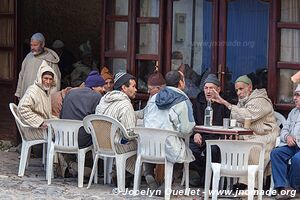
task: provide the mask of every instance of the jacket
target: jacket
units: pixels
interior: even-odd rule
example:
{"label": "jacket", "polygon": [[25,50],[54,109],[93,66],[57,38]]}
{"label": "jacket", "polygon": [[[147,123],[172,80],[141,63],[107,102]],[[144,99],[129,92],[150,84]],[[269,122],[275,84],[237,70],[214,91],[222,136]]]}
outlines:
{"label": "jacket", "polygon": [[193,114],[192,105],[189,99],[185,93],[179,89],[174,87],[167,86],[158,93],[155,100],[156,105],[160,110],[167,111],[165,115],[160,117],[161,123],[163,127],[168,130],[173,130],[178,131],[178,136],[171,136],[167,138],[165,146],[166,159],[171,162],[175,163],[176,162],[180,163],[185,162],[189,162],[194,160],[194,156],[189,148],[185,143],[183,138],[189,137],[192,132],[195,125]]}

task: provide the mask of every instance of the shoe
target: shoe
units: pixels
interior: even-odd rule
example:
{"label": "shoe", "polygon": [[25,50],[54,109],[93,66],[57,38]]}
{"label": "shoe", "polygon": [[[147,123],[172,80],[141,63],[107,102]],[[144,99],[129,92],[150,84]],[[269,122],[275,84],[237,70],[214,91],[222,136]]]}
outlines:
{"label": "shoe", "polygon": [[193,178],[191,179],[190,177],[189,181],[189,185],[193,187],[200,187],[201,185],[201,180],[198,178]]}
{"label": "shoe", "polygon": [[246,190],[247,189],[247,185],[242,183],[237,183],[232,186],[232,191],[234,192],[242,190]]}
{"label": "shoe", "polygon": [[[78,174],[78,163],[76,162],[70,162],[70,164],[68,168],[69,171],[75,178]],[[84,177],[90,177],[92,169],[89,167],[84,167]]]}
{"label": "shoe", "polygon": [[291,196],[294,194],[295,189],[294,189],[290,187],[286,187],[288,188],[283,188],[279,190],[278,195],[274,198],[277,200],[286,200],[291,199],[295,196]]}
{"label": "shoe", "polygon": [[157,189],[155,193],[155,195],[160,197],[164,197],[165,189],[165,183],[163,182]]}
{"label": "shoe", "polygon": [[152,175],[147,175],[146,174],[145,179],[151,190],[156,190],[158,187],[158,185],[155,179]]}

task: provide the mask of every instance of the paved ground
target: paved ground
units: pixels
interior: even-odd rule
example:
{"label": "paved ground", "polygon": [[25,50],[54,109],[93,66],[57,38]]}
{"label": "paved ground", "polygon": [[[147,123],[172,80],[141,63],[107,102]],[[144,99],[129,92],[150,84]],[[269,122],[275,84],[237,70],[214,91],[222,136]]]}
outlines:
{"label": "paved ground", "polygon": [[[75,199],[73,200],[82,199],[86,199],[90,200],[95,199],[129,199],[133,200],[142,199],[164,199],[161,197],[151,197],[144,195],[137,196],[114,194],[114,187],[111,185],[103,185],[99,180],[100,184],[93,184],[90,189],[83,188],[77,188],[77,179],[73,178],[69,178],[64,180],[58,178],[53,180],[51,185],[47,185],[43,168],[41,163],[41,159],[31,159],[28,167],[25,172],[25,176],[21,178],[17,176],[18,166],[19,162],[18,153],[14,152],[0,151],[0,200],[29,199]],[[202,192],[201,195],[187,196],[177,195],[179,196],[172,196],[172,199],[187,199],[198,200],[202,199]],[[182,191],[183,188],[176,185],[172,188],[180,189],[176,191]],[[224,199],[247,199],[245,198],[234,198],[221,198]],[[197,192],[198,188],[192,188],[193,192]],[[143,186],[142,188],[146,192],[147,187]],[[263,198],[270,200],[274,198]]]}

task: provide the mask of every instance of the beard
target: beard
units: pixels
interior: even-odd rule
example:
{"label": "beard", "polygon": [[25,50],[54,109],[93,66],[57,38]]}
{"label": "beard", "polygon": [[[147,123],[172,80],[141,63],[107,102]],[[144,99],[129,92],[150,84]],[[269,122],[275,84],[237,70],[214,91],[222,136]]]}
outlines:
{"label": "beard", "polygon": [[33,50],[33,48],[31,51],[33,55],[38,55],[42,53],[43,51],[43,49],[41,48],[37,50]]}
{"label": "beard", "polygon": [[240,97],[238,101],[241,105],[244,105],[247,100],[249,99],[249,95],[245,96],[245,97],[241,99]]}
{"label": "beard", "polygon": [[43,89],[46,91],[49,91],[51,87],[52,86],[47,86],[43,85]]}

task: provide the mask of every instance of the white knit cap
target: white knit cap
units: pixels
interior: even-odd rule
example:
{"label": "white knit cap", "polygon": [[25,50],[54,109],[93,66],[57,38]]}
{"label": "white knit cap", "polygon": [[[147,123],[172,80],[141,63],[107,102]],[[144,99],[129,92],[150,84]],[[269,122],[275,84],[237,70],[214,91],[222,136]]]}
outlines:
{"label": "white knit cap", "polygon": [[64,43],[60,40],[55,40],[52,45],[52,48],[56,49],[63,48],[64,47]]}

